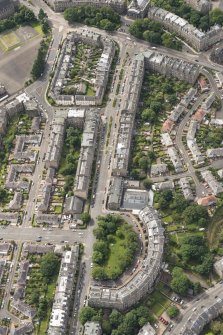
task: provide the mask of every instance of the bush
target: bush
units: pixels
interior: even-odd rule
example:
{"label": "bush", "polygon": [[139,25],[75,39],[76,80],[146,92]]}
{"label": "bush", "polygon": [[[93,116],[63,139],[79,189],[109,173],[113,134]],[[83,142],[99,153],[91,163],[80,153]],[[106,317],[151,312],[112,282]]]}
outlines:
{"label": "bush", "polygon": [[170,318],[174,318],[179,315],[179,309],[175,306],[171,306],[167,309],[167,313]]}

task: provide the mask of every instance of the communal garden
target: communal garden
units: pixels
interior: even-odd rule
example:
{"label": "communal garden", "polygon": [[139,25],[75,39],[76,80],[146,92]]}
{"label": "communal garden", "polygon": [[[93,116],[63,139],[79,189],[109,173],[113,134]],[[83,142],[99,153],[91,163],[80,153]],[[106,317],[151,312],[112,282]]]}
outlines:
{"label": "communal garden", "polygon": [[165,31],[160,23],[153,21],[147,18],[143,18],[145,19],[138,19],[136,20],[130,25],[129,30],[130,34],[131,34],[136,37],[158,45],[162,45],[166,47],[178,50],[182,50],[182,42],[177,39],[175,34]]}
{"label": "communal garden", "polygon": [[216,148],[221,147],[221,146],[223,139],[223,132],[221,128],[217,128],[204,124],[203,123],[197,133],[196,140],[199,146],[203,147],[206,150],[210,148]]}
{"label": "communal garden", "polygon": [[21,114],[15,116],[11,119],[6,132],[2,139],[2,143],[0,145],[1,150],[0,151],[0,208],[4,209],[13,197],[13,192],[9,192],[9,191],[5,189],[5,180],[7,173],[7,168],[9,163],[8,160],[14,146],[14,142],[16,135],[27,135],[30,133],[31,123],[31,118],[26,114]]}
{"label": "communal garden", "polygon": [[94,265],[92,274],[94,279],[102,280],[105,279],[112,279],[114,280],[121,276],[126,269],[130,266],[135,258],[136,253],[138,249],[138,241],[137,236],[132,227],[125,222],[120,216],[108,214],[107,216],[99,216],[97,224],[99,226],[94,230],[94,234],[96,238],[96,241],[93,246],[93,261]]}
{"label": "communal garden", "polygon": [[96,46],[93,46],[80,42],[76,44],[76,48],[73,65],[72,66],[69,73],[69,77],[67,85],[64,87],[63,92],[65,94],[81,94],[91,96],[95,96],[94,86],[94,82],[96,75],[96,68],[102,52],[102,49]]}
{"label": "communal garden", "polygon": [[71,126],[66,128],[64,143],[58,172],[58,175],[63,177],[65,182],[63,187],[63,191],[64,195],[70,192],[72,192],[73,188],[76,171],[80,152],[82,130]]}
{"label": "communal garden", "polygon": [[173,170],[173,166],[169,158],[165,153],[160,138],[160,134],[163,122],[166,120],[167,115],[180,100],[184,93],[189,89],[190,85],[180,81],[157,74],[152,74],[146,71],[141,91],[140,104],[140,109],[136,116],[136,135],[133,137],[132,154],[130,165],[130,174],[133,178],[142,180],[145,179],[150,169],[152,163],[161,162],[166,163],[169,170]]}
{"label": "communal garden", "polygon": [[193,290],[195,295],[200,289],[200,285],[196,283],[192,283],[189,279],[191,273],[193,278],[196,278],[198,282],[209,282],[209,277],[213,270],[214,254],[209,245],[206,231],[212,219],[209,217],[207,209],[199,204],[187,202],[181,193],[168,190],[164,190],[158,193],[155,193],[154,202],[154,207],[159,210],[159,212],[165,225],[166,233],[168,233],[168,244],[166,248],[165,257],[167,263],[169,264],[172,275],[172,279],[171,286],[172,290],[182,296],[186,296],[189,288]]}
{"label": "communal garden", "polygon": [[64,200],[66,193],[69,196],[73,195],[73,190],[75,177],[80,151],[82,130],[72,126],[66,127],[65,135],[61,157],[59,167],[57,171],[56,180],[57,178],[57,183],[53,193],[51,196],[50,204],[50,208],[49,212],[55,214],[61,214],[63,210],[63,206]]}
{"label": "communal garden", "polygon": [[33,254],[30,254],[28,258],[32,266],[29,270],[28,276],[29,276],[25,292],[25,301],[30,305],[36,308],[37,314],[39,320],[39,324],[37,326],[37,335],[42,335],[46,333],[50,316],[51,310],[52,305],[55,292],[56,284],[60,266],[60,258],[53,253],[49,253],[42,256]]}

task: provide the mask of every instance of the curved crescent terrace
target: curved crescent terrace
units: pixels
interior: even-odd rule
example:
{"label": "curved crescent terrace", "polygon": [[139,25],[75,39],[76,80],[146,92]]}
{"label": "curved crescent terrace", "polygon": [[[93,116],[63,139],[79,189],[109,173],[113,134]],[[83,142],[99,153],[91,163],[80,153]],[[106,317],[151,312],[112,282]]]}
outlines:
{"label": "curved crescent terrace", "polygon": [[164,230],[162,227],[162,223],[156,210],[151,207],[147,207],[139,212],[139,217],[146,231],[145,235],[146,241],[145,247],[146,249],[146,254],[141,266],[135,274],[123,286],[116,288],[105,288],[91,285],[89,297],[89,304],[97,307],[101,306],[105,307],[116,308],[120,310],[124,310],[130,307],[140,300],[147,292],[151,290],[156,279],[159,274],[161,268],[164,244],[165,239],[164,236]]}

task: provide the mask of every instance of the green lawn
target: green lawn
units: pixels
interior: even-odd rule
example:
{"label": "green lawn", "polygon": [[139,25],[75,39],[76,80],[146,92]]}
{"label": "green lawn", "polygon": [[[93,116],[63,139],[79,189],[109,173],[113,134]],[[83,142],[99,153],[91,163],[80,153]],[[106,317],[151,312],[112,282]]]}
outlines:
{"label": "green lawn", "polygon": [[44,35],[42,29],[41,24],[38,22],[36,22],[32,24],[32,26],[37,33],[41,35]]}
{"label": "green lawn", "polygon": [[20,46],[20,40],[17,36],[13,31],[0,35],[1,46],[2,44],[4,48],[3,52],[5,50],[9,50],[18,46],[19,44]]}
{"label": "green lawn", "polygon": [[188,232],[176,233],[176,239],[178,244],[180,245],[182,241],[185,237],[194,236],[204,236],[204,232],[198,232],[200,231],[194,232],[195,231],[191,232]]}
{"label": "green lawn", "polygon": [[149,296],[148,302],[150,305],[150,307],[153,313],[158,317],[168,308],[171,303],[171,301],[165,296],[160,292],[156,290],[150,295]]}
{"label": "green lawn", "polygon": [[88,86],[86,95],[89,96],[95,96],[95,91],[89,86]]}
{"label": "green lawn", "polygon": [[60,205],[54,207],[54,213],[57,214],[61,214],[62,212],[62,206],[58,206]]}
{"label": "green lawn", "polygon": [[117,237],[115,237],[115,241],[114,243],[110,245],[110,253],[108,261],[105,267],[105,270],[109,277],[113,275],[112,274],[120,269],[120,265],[122,261],[123,258],[125,258],[126,252],[126,248],[125,239],[121,239]]}
{"label": "green lawn", "polygon": [[[51,303],[53,300],[55,292],[57,280],[57,276],[53,277],[49,283],[46,282],[46,278],[42,274],[39,267],[39,264],[43,256],[37,256],[31,254],[29,259],[33,265],[33,267],[29,269],[29,277],[26,288],[25,293],[25,299],[27,303],[33,305],[38,311],[41,299],[46,299],[47,303],[47,311],[44,316],[40,323],[36,328],[36,335],[45,335],[48,327],[48,324],[51,312]],[[34,295],[37,295],[36,299],[32,300]]]}
{"label": "green lawn", "polygon": [[[137,251],[139,246],[138,243],[137,234],[133,231],[132,226],[126,223],[120,216],[116,215],[106,215],[108,216],[99,217],[98,222],[98,227],[95,231],[96,241],[93,247],[93,259],[94,265],[92,274],[93,278],[101,280],[102,279],[114,280],[120,277],[123,273],[132,263],[136,256]],[[103,231],[103,236],[101,234],[97,235],[99,231]],[[100,245],[101,242],[103,246]]]}

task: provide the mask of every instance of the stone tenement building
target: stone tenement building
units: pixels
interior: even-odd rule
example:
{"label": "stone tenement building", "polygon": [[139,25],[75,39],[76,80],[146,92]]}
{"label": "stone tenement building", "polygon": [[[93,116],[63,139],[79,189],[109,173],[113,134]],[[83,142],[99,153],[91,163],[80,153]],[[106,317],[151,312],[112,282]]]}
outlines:
{"label": "stone tenement building", "polygon": [[153,285],[156,279],[159,274],[162,263],[163,250],[165,238],[164,237],[164,228],[162,228],[162,224],[160,219],[156,210],[151,207],[146,207],[139,212],[139,217],[146,231],[145,236],[146,241],[145,245],[146,247],[144,259],[132,276],[122,286],[115,288],[106,288],[98,286],[91,286],[89,294],[89,305],[97,307],[114,308],[121,310],[124,310],[130,307],[139,301],[147,292],[152,290]]}
{"label": "stone tenement building", "polygon": [[206,14],[204,13],[208,13],[211,9],[212,5],[211,6],[211,1],[209,0],[185,0],[185,3],[192,7],[194,9],[200,12]]}
{"label": "stone tenement building", "polygon": [[[69,33],[63,44],[59,59],[57,63],[55,73],[51,83],[51,90],[50,95],[55,101],[59,105],[70,106],[68,105],[90,106],[101,105],[104,95],[112,62],[115,52],[115,44],[111,39],[103,37],[100,35],[91,31],[83,31],[80,33]],[[69,76],[70,66],[75,57],[76,45],[80,41],[84,43],[102,48],[103,50],[95,70],[95,79],[93,85],[95,92],[94,96],[79,94],[63,94],[63,88],[69,81]]]}
{"label": "stone tenement building", "polygon": [[155,72],[157,72],[168,77],[175,77],[180,80],[193,84],[194,84],[198,77],[200,72],[200,67],[194,64],[175,58],[170,57],[157,52],[147,51],[136,56],[132,63],[132,66],[130,78],[127,84],[128,86],[128,96],[126,99],[126,103],[121,113],[119,125],[118,134],[112,169],[112,176],[126,177],[128,173],[128,165],[130,154],[132,135],[134,126],[135,114],[137,110],[138,102],[140,94],[145,68]]}
{"label": "stone tenement building", "polygon": [[149,3],[150,5],[150,0],[132,0],[129,5],[128,7],[127,14],[129,17],[136,18],[141,18],[145,17],[148,11]]}
{"label": "stone tenement building", "polygon": [[14,14],[15,10],[15,4],[16,2],[12,0],[0,0],[0,19],[5,19]]}
{"label": "stone tenement building", "polygon": [[148,12],[148,18],[158,22],[162,24],[165,28],[176,33],[180,37],[190,44],[194,48],[199,51],[206,50],[210,47],[218,42],[223,39],[223,30],[220,26],[215,26],[211,27],[210,31],[206,32],[206,33],[201,31],[189,23],[184,19],[176,15],[161,8],[157,7],[151,6]]}
{"label": "stone tenement building", "polygon": [[90,5],[94,5],[96,7],[109,6],[121,14],[125,12],[126,10],[126,1],[124,0],[95,0],[91,1],[85,0],[47,0],[47,3],[57,12],[61,12],[65,10],[66,8],[78,6]]}

